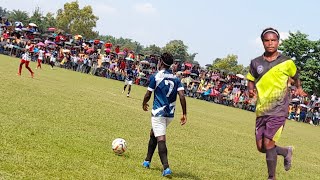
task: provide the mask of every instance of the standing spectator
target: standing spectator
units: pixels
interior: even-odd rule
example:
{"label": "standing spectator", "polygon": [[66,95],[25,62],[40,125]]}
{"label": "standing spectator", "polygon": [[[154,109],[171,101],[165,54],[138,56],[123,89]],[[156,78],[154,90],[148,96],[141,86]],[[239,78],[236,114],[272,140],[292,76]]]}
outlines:
{"label": "standing spectator", "polygon": [[73,71],[76,71],[78,67],[78,60],[79,60],[77,56],[75,55],[77,54],[73,54],[71,57],[72,67]]}
{"label": "standing spectator", "polygon": [[315,109],[314,115],[314,119],[313,123],[316,127],[317,126],[319,125],[319,121],[320,115],[318,111],[316,110]]}
{"label": "standing spectator", "polygon": [[316,98],[317,98],[314,92],[311,96],[311,100],[309,104],[310,107],[312,107],[314,103],[315,101],[316,103]]}
{"label": "standing spectator", "polygon": [[306,117],[307,111],[306,113],[307,109],[303,107],[301,107],[300,115],[299,120],[301,122],[305,122],[306,121]]}
{"label": "standing spectator", "polygon": [[91,56],[92,62],[92,69],[91,73],[92,75],[96,75],[97,70],[98,66],[98,59],[99,55],[96,50]]}
{"label": "standing spectator", "polygon": [[300,120],[300,116],[301,108],[299,104],[296,109],[296,113],[295,120],[298,121]]}

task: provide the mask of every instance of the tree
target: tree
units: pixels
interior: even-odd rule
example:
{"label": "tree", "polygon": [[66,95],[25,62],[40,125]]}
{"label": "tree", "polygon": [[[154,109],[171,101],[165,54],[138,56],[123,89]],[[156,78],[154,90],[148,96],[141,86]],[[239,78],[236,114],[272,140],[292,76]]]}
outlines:
{"label": "tree", "polygon": [[29,23],[29,16],[27,12],[26,11],[14,10],[10,12],[9,11],[8,20],[13,22],[18,21],[22,22],[24,25],[28,25]]}
{"label": "tree", "polygon": [[213,69],[222,70],[228,71],[228,72],[236,74],[238,73],[245,74],[245,68],[241,63],[239,66],[237,59],[239,58],[235,55],[231,54],[230,55],[226,55],[228,56],[224,58],[217,58],[214,60],[211,68]]}
{"label": "tree", "polygon": [[188,56],[187,49],[189,48],[185,45],[184,45],[183,41],[179,40],[173,40],[168,43],[167,43],[165,47],[163,47],[162,52],[166,52],[171,53],[174,57],[175,59],[179,59],[183,61],[186,61]]}
{"label": "tree", "polygon": [[68,33],[75,34],[80,34],[84,36],[85,38],[90,39],[96,38],[98,36],[98,32],[92,30],[95,26],[96,28],[96,23],[99,18],[93,14],[92,8],[90,5],[86,6],[81,9],[79,7],[78,1],[73,1],[75,2],[65,3],[64,5],[64,9],[59,9],[57,12],[57,27],[63,30]]}
{"label": "tree", "polygon": [[[8,16],[9,12],[9,11],[6,10],[8,9],[0,7],[0,18],[3,17],[4,17]],[[1,23],[1,22],[0,21],[0,23]]]}
{"label": "tree", "polygon": [[161,48],[157,46],[154,44],[149,46],[148,46],[141,51],[143,52],[141,53],[150,55],[152,54],[156,54],[160,55],[161,53]]}
{"label": "tree", "polygon": [[243,75],[247,75],[249,71],[250,67],[249,65],[245,67],[244,68],[242,72]]}
{"label": "tree", "polygon": [[136,53],[144,53],[144,47],[138,42],[131,39],[125,38],[119,37],[121,38],[116,38],[112,36],[109,35],[105,36],[101,35],[97,38],[101,40],[101,41],[108,42],[109,42],[113,44],[113,48],[114,47],[118,45],[120,46],[122,50],[125,48],[126,48],[135,52]]}
{"label": "tree", "polygon": [[296,64],[299,68],[302,68],[307,61],[309,59],[313,57],[313,52],[317,47],[318,44],[319,46],[319,41],[312,41],[308,39],[308,35],[302,33],[298,31],[299,32],[293,33],[289,32],[289,38],[283,41],[280,46],[279,50],[283,51],[284,54],[294,59]]}
{"label": "tree", "polygon": [[49,12],[46,14],[47,15],[43,17],[45,24],[45,28],[54,27],[56,27],[56,19],[54,18],[54,14]]}
{"label": "tree", "polygon": [[314,91],[317,95],[318,94],[320,93],[320,64],[319,60],[313,59],[309,59],[311,60],[307,60],[303,69],[304,69],[300,74],[300,79],[302,80],[303,84],[303,89],[310,94],[313,94]]}
{"label": "tree", "polygon": [[292,58],[297,66],[300,72],[300,78],[302,82],[303,89],[310,94],[314,92],[319,93],[320,85],[319,80],[320,82],[320,40],[314,41],[308,39],[308,35],[302,33],[298,31],[299,32],[293,33],[290,32],[289,38],[283,41],[279,48],[283,54],[288,56]]}
{"label": "tree", "polygon": [[135,52],[136,53],[141,53],[141,51],[142,51],[144,47],[139,43],[140,42],[134,41],[133,43],[131,39],[126,39],[130,41],[126,41],[126,43],[120,47],[124,48],[122,49],[127,48],[129,50],[131,50]]}
{"label": "tree", "polygon": [[194,60],[196,55],[199,53],[191,53],[193,54],[188,54],[186,58],[187,61],[192,63],[195,64],[200,64],[198,62]]}
{"label": "tree", "polygon": [[41,12],[39,7],[36,7],[32,14],[32,16],[31,16],[29,21],[33,23],[37,24],[38,28],[40,31],[44,31],[46,27],[45,27],[46,25],[43,17],[42,12]]}

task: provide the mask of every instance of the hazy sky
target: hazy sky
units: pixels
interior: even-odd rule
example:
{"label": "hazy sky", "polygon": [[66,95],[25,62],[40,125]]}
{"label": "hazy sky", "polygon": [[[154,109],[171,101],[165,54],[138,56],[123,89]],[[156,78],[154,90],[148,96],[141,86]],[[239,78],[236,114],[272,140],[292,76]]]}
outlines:
{"label": "hazy sky", "polygon": [[[320,39],[320,24],[318,24],[320,1],[314,0],[303,1],[277,0],[270,0],[266,1],[256,0],[225,0],[221,1],[211,0],[174,0],[78,0],[81,7],[88,5],[93,6],[94,14],[99,17],[96,30],[105,35],[110,35],[118,37],[130,38],[139,42],[144,46],[155,44],[162,47],[171,40],[182,40],[189,47],[187,52],[191,53],[198,52],[196,59],[202,66],[211,62],[218,57],[225,57],[229,54],[234,54],[238,55],[238,60],[240,64],[248,65],[251,59],[262,54],[263,51],[259,36],[262,30],[267,27],[273,27],[277,29],[281,32],[282,37],[287,37],[289,31],[294,32],[298,30],[309,35],[310,39]],[[62,8],[64,3],[71,1],[61,0],[1,0],[1,6],[9,10],[18,9],[26,11],[30,14],[34,9],[38,5],[44,13],[49,12],[56,13],[57,9]]]}

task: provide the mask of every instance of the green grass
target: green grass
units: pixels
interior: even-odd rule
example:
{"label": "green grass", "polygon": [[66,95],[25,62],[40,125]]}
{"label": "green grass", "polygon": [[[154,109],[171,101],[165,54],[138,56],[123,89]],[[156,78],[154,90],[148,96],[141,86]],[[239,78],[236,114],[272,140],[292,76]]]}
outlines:
{"label": "green grass", "polygon": [[[19,63],[18,59],[0,55],[0,75],[1,79],[0,98],[0,179],[164,179],[160,176],[162,167],[156,150],[151,169],[143,169],[141,165],[146,153],[150,126],[150,112],[144,112],[141,107],[142,99],[147,88],[133,85],[131,97],[127,98],[125,94],[121,94],[123,82],[116,81],[70,71],[58,68],[52,71],[46,64],[42,70],[35,70],[36,63],[29,64],[35,72],[35,79],[30,78],[29,72],[24,68],[21,77],[16,75]],[[188,112],[188,123],[182,127],[178,124],[181,113],[181,107],[177,106],[176,118],[169,127],[167,133],[169,158],[169,162],[173,172],[173,179],[255,179],[266,179],[267,175],[265,156],[256,151],[254,134],[255,118],[254,113],[187,98]],[[305,124],[289,121],[286,126],[279,145],[295,145],[293,169],[286,173],[283,168],[283,157],[278,157],[277,179],[286,179],[311,180],[320,179],[319,173],[320,167],[319,128]],[[128,143],[128,149],[124,156],[115,156],[111,149],[111,141],[118,137],[123,137]]]}

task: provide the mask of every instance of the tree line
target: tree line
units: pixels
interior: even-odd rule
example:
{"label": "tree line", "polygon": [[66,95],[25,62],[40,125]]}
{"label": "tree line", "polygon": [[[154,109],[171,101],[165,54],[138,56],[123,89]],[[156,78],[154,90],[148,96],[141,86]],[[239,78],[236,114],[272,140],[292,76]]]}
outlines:
{"label": "tree line", "polygon": [[[49,12],[44,14],[39,7],[36,7],[29,17],[29,12],[18,10],[14,10],[10,11],[0,6],[0,17],[5,17],[13,23],[19,21],[26,25],[31,22],[38,24],[38,29],[42,32],[46,31],[48,27],[54,27],[71,34],[80,34],[87,39],[99,39],[106,42],[110,42],[115,45],[132,50],[136,53],[147,54],[160,54],[163,52],[169,52],[173,55],[175,59],[179,59],[184,62],[186,61],[191,63],[198,64],[195,60],[196,53],[189,53],[188,48],[182,40],[173,40],[167,43],[164,47],[160,47],[154,44],[145,47],[138,42],[131,39],[121,37],[119,38],[109,35],[100,35],[99,32],[93,30],[96,26],[96,22],[100,19],[93,12],[91,5],[84,6],[81,10],[78,1],[65,3],[63,8],[59,9],[56,14]],[[303,82],[303,89],[310,94],[315,93],[320,94],[320,40],[312,40],[308,39],[308,35],[298,31],[294,33],[290,32],[289,39],[283,40],[279,48],[282,52],[284,54],[292,58],[295,62],[299,70],[300,76]],[[245,67],[241,64],[239,64],[237,55],[231,54],[226,57],[214,59],[211,64],[206,65],[209,70],[222,70],[226,72],[235,74],[240,73],[245,75],[248,71],[249,67]]]}

